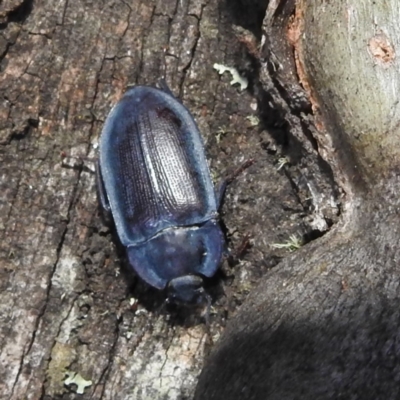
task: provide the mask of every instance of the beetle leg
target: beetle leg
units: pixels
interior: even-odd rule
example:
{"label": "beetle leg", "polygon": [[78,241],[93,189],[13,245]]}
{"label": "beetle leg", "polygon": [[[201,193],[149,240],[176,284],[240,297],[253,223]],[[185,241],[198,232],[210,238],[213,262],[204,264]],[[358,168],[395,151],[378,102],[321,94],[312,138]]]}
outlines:
{"label": "beetle leg", "polygon": [[102,215],[104,219],[107,223],[111,221],[112,219],[111,208],[107,197],[105,188],[101,173],[100,165],[99,161],[97,161],[96,166],[96,180],[97,192],[99,201],[99,205],[101,210]]}
{"label": "beetle leg", "polygon": [[215,193],[217,205],[217,210],[220,210],[222,203],[226,190],[228,183],[231,183],[227,180],[229,179],[222,179],[217,185],[216,190],[215,188]]}
{"label": "beetle leg", "polygon": [[234,171],[224,179],[219,182],[215,191],[216,198],[217,202],[217,209],[219,210],[222,204],[223,199],[227,186],[235,180],[242,172],[248,168],[254,163],[254,159],[251,159],[247,160]]}
{"label": "beetle leg", "polygon": [[163,78],[162,78],[158,81],[158,85],[162,91],[166,92],[166,93],[175,98],[175,97],[168,85],[165,79]]}
{"label": "beetle leg", "polygon": [[228,252],[227,260],[229,265],[232,266],[236,265],[239,261],[244,255],[247,251],[251,245],[250,241],[251,237],[250,233],[246,233],[242,239],[238,246],[231,251]]}

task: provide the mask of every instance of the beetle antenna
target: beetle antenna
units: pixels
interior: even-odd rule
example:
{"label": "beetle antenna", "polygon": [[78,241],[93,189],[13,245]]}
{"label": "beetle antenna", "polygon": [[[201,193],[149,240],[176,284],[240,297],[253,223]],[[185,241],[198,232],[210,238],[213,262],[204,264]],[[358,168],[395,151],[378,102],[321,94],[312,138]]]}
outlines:
{"label": "beetle antenna", "polygon": [[243,172],[252,165],[254,164],[255,160],[253,159],[249,159],[244,162],[234,171],[226,178],[226,183],[227,185],[231,183]]}
{"label": "beetle antenna", "polygon": [[206,302],[206,306],[205,311],[203,315],[205,320],[205,325],[206,323],[207,330],[209,330],[210,324],[211,303],[212,301],[211,297],[208,293],[204,293],[204,298]]}
{"label": "beetle antenna", "polygon": [[[93,158],[90,158],[86,156],[74,156],[63,151],[60,153],[61,161],[61,165],[63,168],[72,169],[84,170],[87,172],[94,173],[94,171],[88,167],[87,168],[86,162],[96,163],[97,160]],[[72,160],[76,161],[76,163],[70,163],[71,159]]]}

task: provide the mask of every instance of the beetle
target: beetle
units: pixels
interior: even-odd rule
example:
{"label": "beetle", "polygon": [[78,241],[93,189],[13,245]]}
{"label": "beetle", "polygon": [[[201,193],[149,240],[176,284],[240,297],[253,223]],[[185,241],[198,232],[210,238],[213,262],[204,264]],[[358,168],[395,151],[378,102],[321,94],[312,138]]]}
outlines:
{"label": "beetle", "polygon": [[127,258],[130,265],[141,279],[151,286],[160,290],[166,289],[169,302],[188,305],[210,305],[210,298],[204,289],[203,277],[212,277],[218,269],[225,247],[225,238],[218,221],[218,210],[225,184],[221,185],[217,195],[212,182],[199,129],[188,109],[173,95],[166,84],[162,82],[159,88],[148,86],[135,86],[129,89],[111,111],[106,120],[100,137],[97,181],[99,202],[105,213],[112,217],[119,240],[126,250]]}

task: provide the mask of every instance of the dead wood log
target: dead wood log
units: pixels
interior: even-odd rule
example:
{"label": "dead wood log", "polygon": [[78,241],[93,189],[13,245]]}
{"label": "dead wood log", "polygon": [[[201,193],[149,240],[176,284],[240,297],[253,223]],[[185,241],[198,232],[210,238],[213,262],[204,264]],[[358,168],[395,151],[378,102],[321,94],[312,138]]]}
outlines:
{"label": "dead wood log", "polygon": [[[399,194],[400,137],[398,96],[400,82],[398,57],[400,33],[396,2],[343,1],[327,2],[312,1],[270,2],[264,23],[267,38],[266,57],[261,76],[261,85],[270,80],[280,83],[281,93],[289,93],[292,86],[288,72],[291,64],[296,66],[291,80],[298,79],[307,92],[311,103],[316,130],[312,132],[318,151],[329,164],[344,193],[340,222],[326,235],[307,245],[266,274],[257,289],[253,290],[235,318],[231,320],[203,369],[196,393],[195,399],[357,399],[399,399],[399,356],[400,301]],[[282,40],[293,53],[283,52]]]}

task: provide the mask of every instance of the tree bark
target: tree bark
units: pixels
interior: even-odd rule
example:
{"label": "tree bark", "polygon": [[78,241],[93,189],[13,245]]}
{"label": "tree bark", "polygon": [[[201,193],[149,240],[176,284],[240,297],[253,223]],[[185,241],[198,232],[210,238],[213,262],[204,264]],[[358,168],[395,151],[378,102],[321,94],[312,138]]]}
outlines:
{"label": "tree bark", "polygon": [[[312,107],[318,151],[331,166],[336,180],[344,191],[340,221],[328,234],[304,247],[265,275],[257,289],[253,290],[235,318],[231,320],[203,369],[196,392],[195,399],[359,399],[396,399],[400,396],[398,363],[400,355],[398,340],[399,324],[400,276],[398,268],[399,250],[399,188],[400,143],[398,93],[400,84],[398,50],[400,34],[397,2],[341,1],[329,2],[299,0],[295,4],[288,2],[270,2],[264,22],[264,30],[271,35],[280,31],[280,36],[269,37],[268,52],[272,57],[275,47],[284,48],[279,42],[286,39],[293,46],[296,75],[308,94]],[[290,66],[282,53],[277,53],[277,62],[282,68],[270,69],[271,57],[262,66],[268,79],[280,80],[282,91],[290,87],[289,80],[281,80]]]}
{"label": "tree bark", "polygon": [[[0,3],[0,155],[1,160],[0,245],[0,397],[7,399],[186,399],[191,398],[206,354],[221,334],[226,323],[266,272],[290,253],[272,244],[285,244],[291,234],[306,242],[322,235],[338,220],[342,190],[336,185],[330,165],[320,155],[311,99],[292,73],[296,64],[287,51],[292,49],[283,38],[278,17],[285,21],[293,12],[285,7],[272,15],[266,27],[277,32],[275,45],[270,39],[260,53],[265,2],[168,0],[132,1],[5,0]],[[163,76],[172,90],[194,114],[204,138],[212,172],[216,181],[230,173],[251,157],[256,161],[229,186],[221,212],[230,249],[238,248],[247,233],[251,238],[251,247],[233,269],[224,263],[220,273],[208,283],[207,289],[214,299],[209,328],[198,313],[188,310],[167,311],[162,307],[164,295],[138,281],[125,264],[123,252],[110,229],[104,225],[98,213],[93,162],[97,154],[98,137],[107,114],[128,86],[134,84],[154,85]],[[267,278],[275,280],[278,293],[276,315],[280,317],[278,298],[289,296],[282,275],[304,286],[308,268],[286,266],[287,262]],[[226,73],[220,76],[213,68],[214,62],[236,68],[249,82],[248,89],[242,92]],[[323,248],[316,244],[305,248],[297,257],[309,258],[313,248]],[[322,265],[320,271],[330,272],[333,262]],[[214,373],[212,360],[204,373]],[[243,336],[245,344],[254,340],[249,336]],[[274,292],[268,283],[268,297]],[[233,371],[234,363],[223,370]],[[346,175],[337,174],[338,183]],[[352,237],[345,229],[344,237]]]}

